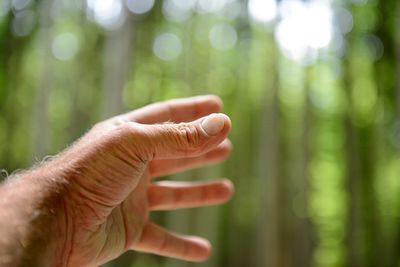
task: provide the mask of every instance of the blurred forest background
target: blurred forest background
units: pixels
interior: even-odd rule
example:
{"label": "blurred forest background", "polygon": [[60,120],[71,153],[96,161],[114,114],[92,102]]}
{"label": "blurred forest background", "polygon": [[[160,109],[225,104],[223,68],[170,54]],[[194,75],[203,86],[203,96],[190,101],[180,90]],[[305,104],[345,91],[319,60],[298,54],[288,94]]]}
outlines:
{"label": "blurred forest background", "polygon": [[283,267],[287,266],[354,267],[400,266],[400,1],[394,0],[220,0],[0,0],[0,167],[3,171],[3,178],[16,169],[27,168],[47,155],[56,154],[84,133],[97,121],[160,100],[209,93],[220,95],[225,103],[225,112],[231,116],[234,126],[231,137],[235,147],[232,157],[224,164],[167,178],[193,180],[223,176],[230,177],[237,186],[235,199],[223,206],[152,214],[158,222],[179,232],[206,236],[214,243],[214,253],[210,260],[201,265],[131,252],[104,266],[155,267],[218,266],[237,267],[250,266]]}

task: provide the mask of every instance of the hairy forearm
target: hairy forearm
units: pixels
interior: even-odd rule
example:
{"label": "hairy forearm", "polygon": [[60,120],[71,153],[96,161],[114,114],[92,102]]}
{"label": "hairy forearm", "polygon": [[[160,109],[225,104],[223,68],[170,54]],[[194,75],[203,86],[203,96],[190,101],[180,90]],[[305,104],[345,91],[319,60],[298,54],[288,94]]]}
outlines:
{"label": "hairy forearm", "polygon": [[67,244],[65,232],[67,228],[67,221],[63,211],[65,206],[64,200],[60,191],[64,191],[61,178],[51,177],[45,167],[29,171],[9,178],[0,188],[0,266],[61,266],[65,262],[63,250],[67,249],[61,244]]}

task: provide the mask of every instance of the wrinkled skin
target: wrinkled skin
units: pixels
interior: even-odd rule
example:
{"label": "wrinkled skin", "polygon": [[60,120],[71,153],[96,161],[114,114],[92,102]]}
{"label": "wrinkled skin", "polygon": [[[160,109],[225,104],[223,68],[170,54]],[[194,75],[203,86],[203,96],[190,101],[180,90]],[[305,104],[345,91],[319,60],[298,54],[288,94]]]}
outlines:
{"label": "wrinkled skin", "polygon": [[[133,250],[152,253],[190,261],[203,261],[210,255],[210,244],[203,238],[179,235],[168,231],[152,223],[149,219],[149,212],[156,210],[167,210],[225,203],[233,193],[233,185],[227,179],[204,182],[154,182],[154,178],[224,160],[230,153],[231,145],[227,137],[231,127],[229,118],[222,114],[208,114],[220,112],[222,105],[221,100],[215,96],[201,96],[158,103],[112,118],[97,125],[68,149],[46,164],[47,172],[54,173],[63,178],[61,193],[64,211],[58,223],[60,244],[56,244],[59,261],[56,265],[77,266],[97,266],[117,257],[127,250]],[[207,119],[214,123],[208,135],[203,122]]]}

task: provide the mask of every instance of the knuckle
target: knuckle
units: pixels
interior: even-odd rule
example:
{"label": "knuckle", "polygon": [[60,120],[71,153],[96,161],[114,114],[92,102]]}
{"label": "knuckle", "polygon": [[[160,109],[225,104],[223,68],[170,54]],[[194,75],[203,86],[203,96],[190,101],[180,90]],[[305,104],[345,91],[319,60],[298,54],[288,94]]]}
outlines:
{"label": "knuckle", "polygon": [[116,126],[115,127],[115,128],[108,132],[103,136],[103,142],[105,146],[112,150],[120,149],[125,150],[124,147],[125,147],[129,146],[132,139],[132,135],[134,134],[135,128],[128,124],[121,124]]}
{"label": "knuckle", "polygon": [[198,148],[202,146],[203,142],[201,135],[194,125],[185,123],[179,124],[176,129],[177,131],[177,138],[178,136],[180,142],[182,142],[185,146],[193,148]]}
{"label": "knuckle", "polygon": [[115,126],[114,132],[113,134],[116,138],[120,144],[129,144],[137,138],[134,137],[137,137],[140,133],[140,127],[139,127],[134,123],[122,123],[120,124]]}
{"label": "knuckle", "polygon": [[115,131],[121,136],[128,136],[132,134],[134,130],[134,127],[129,123],[122,123],[117,125],[116,126]]}

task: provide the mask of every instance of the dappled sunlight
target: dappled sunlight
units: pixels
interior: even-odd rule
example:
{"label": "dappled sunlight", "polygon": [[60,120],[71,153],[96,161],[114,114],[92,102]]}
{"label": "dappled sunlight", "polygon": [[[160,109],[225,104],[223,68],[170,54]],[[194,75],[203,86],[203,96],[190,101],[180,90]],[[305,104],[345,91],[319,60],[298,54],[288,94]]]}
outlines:
{"label": "dappled sunlight", "polygon": [[275,19],[277,15],[277,4],[275,0],[250,0],[248,6],[250,15],[254,20],[259,21],[264,23],[269,22]]}
{"label": "dappled sunlight", "polygon": [[333,33],[333,22],[332,11],[329,3],[314,0],[306,2],[295,0],[285,0],[281,2],[279,9],[280,9],[281,19],[278,23],[276,30],[276,39],[284,54],[290,58],[304,64],[314,63],[318,56],[318,50],[323,49],[328,47],[332,39]]}
{"label": "dappled sunlight", "polygon": [[115,29],[119,27],[123,24],[124,20],[124,9],[123,5],[122,0],[88,0],[87,3],[88,10],[88,14],[89,18],[94,20],[98,23],[105,28],[110,30]]}

